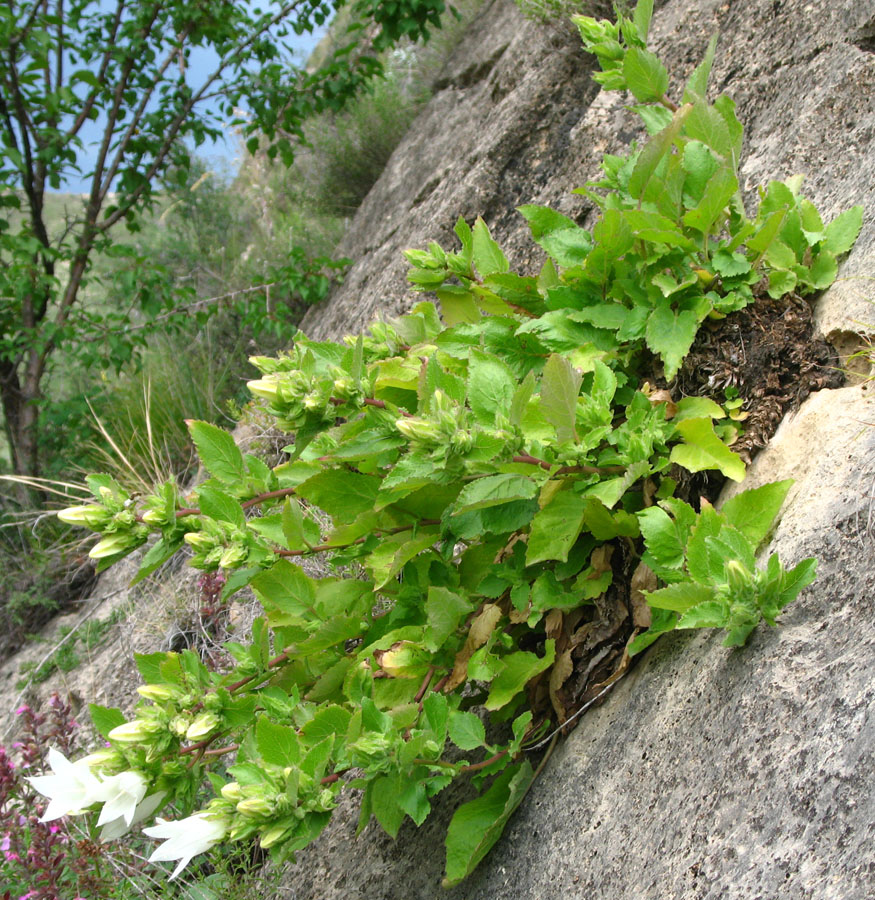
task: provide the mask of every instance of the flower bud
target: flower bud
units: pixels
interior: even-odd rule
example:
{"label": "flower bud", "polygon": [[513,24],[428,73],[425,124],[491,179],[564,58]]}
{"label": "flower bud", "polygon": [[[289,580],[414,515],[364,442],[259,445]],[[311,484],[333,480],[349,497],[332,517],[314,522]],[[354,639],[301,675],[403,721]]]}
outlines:
{"label": "flower bud", "polygon": [[114,769],[124,765],[125,763],[124,757],[117,751],[111,748],[103,748],[77,760],[77,764],[87,765],[90,770],[100,772]]}
{"label": "flower bud", "polygon": [[158,702],[173,699],[178,699],[182,692],[174,686],[163,684],[140,685],[136,690],[143,698]]}
{"label": "flower bud", "polygon": [[260,841],[260,845],[263,849],[267,849],[281,841],[285,836],[289,830],[288,825],[274,825],[263,832]]}
{"label": "flower bud", "polygon": [[435,424],[419,418],[414,417],[397,419],[394,426],[406,437],[410,440],[414,440],[429,444],[437,442],[440,438],[440,432]]}
{"label": "flower bud", "polygon": [[143,522],[149,525],[163,525],[165,522],[165,518],[164,513],[153,509],[154,510],[149,510],[142,514],[141,518]]}
{"label": "flower bud", "polygon": [[122,552],[131,546],[131,539],[130,535],[117,533],[103,538],[90,550],[89,555],[92,559],[99,559],[115,555]]}
{"label": "flower bud", "polygon": [[132,743],[141,741],[148,737],[151,732],[151,724],[141,719],[137,719],[125,723],[112,729],[107,736],[110,740]]}
{"label": "flower bud", "polygon": [[247,388],[254,396],[262,398],[272,402],[275,400],[279,391],[279,385],[277,381],[273,379],[262,379],[247,382]]}
{"label": "flower bud", "polygon": [[324,402],[321,396],[315,392],[309,392],[304,398],[303,403],[304,409],[310,412],[314,412],[322,410],[324,406]]}
{"label": "flower bud", "polygon": [[241,801],[236,804],[236,810],[242,815],[248,818],[256,818],[268,816],[273,813],[273,805],[267,801],[265,797],[253,797]]}
{"label": "flower bud", "polygon": [[57,517],[66,524],[83,526],[95,531],[99,530],[109,520],[109,513],[103,506],[95,505],[82,506],[66,508],[57,513]]}
{"label": "flower bud", "polygon": [[187,729],[185,735],[187,740],[198,740],[204,738],[216,729],[221,724],[219,719],[214,713],[205,712],[198,716]]}
{"label": "flower bud", "polygon": [[730,560],[726,565],[727,582],[734,596],[739,596],[745,594],[753,585],[753,576],[741,562],[737,560]]}
{"label": "flower bud", "polygon": [[196,549],[205,549],[213,547],[214,539],[202,532],[189,532],[184,535],[184,541]]}
{"label": "flower bud", "polygon": [[223,786],[221,790],[222,797],[235,804],[241,802],[244,798],[240,784],[236,782],[231,782]]}
{"label": "flower bud", "polygon": [[245,549],[238,547],[229,547],[224,551],[219,560],[220,567],[227,569],[236,567],[246,560],[248,554]]}

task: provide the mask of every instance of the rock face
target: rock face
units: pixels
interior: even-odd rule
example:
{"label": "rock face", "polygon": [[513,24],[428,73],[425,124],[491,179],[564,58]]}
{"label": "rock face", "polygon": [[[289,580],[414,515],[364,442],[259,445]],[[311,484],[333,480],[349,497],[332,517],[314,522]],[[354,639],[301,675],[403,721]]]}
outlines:
{"label": "rock face", "polygon": [[[320,840],[287,870],[280,896],[290,898],[398,900],[600,897],[608,899],[795,898],[858,900],[875,895],[875,724],[870,713],[875,697],[875,546],[875,409],[865,384],[816,393],[787,421],[754,463],[744,487],[789,477],[797,479],[771,547],[789,565],[810,554],[819,557],[819,581],[785,612],[780,629],[757,631],[744,650],[725,651],[717,634],[665,637],[558,749],[491,854],[467,883],[447,893],[440,888],[443,830],[451,812],[448,803],[419,830],[405,826],[394,843],[372,825],[354,843],[355,807],[352,797]],[[584,223],[590,209],[567,191],[594,175],[601,153],[626,145],[637,127],[616,95],[597,95],[588,75],[591,64],[572,35],[528,24],[506,0],[486,5],[448,65],[437,91],[361,209],[341,251],[360,261],[326,307],[310,313],[304,329],[323,338],[358,329],[378,312],[394,314],[416,299],[404,287],[400,249],[434,239],[447,243],[455,218],[483,214],[517,268],[538,264],[512,207],[525,202],[549,203]],[[867,207],[863,232],[836,285],[819,301],[815,317],[821,333],[852,353],[875,323],[870,291],[875,256],[875,2],[854,0],[673,0],[660,6],[653,23],[653,43],[673,74],[674,93],[697,62],[711,33],[722,33],[711,84],[734,97],[746,129],[744,188],[802,171],[809,195],[827,219],[856,202]]]}

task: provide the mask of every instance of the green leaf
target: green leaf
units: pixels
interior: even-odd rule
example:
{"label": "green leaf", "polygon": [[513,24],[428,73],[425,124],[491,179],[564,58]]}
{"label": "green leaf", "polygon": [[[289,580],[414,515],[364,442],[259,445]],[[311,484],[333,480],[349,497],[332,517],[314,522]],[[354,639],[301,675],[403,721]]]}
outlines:
{"label": "green leaf", "polygon": [[516,387],[517,382],[507,365],[496,356],[474,349],[469,356],[468,397],[470,407],[480,425],[494,426],[497,414],[508,415]]}
{"label": "green leaf", "polygon": [[467,484],[460,493],[453,507],[453,515],[507,503],[511,501],[532,499],[538,491],[538,485],[528,476],[505,473],[476,479]]}
{"label": "green leaf", "polygon": [[728,126],[723,116],[712,106],[708,104],[703,100],[699,100],[694,103],[685,123],[685,134],[692,139],[699,140],[725,159],[731,159],[733,143]]}
{"label": "green leaf", "polygon": [[404,565],[421,552],[427,549],[437,541],[438,535],[437,529],[424,529],[419,531],[416,537],[411,537],[412,532],[404,532],[385,540],[366,558],[365,565],[374,580],[374,589],[378,590],[383,587],[400,572]]}
{"label": "green leaf", "polygon": [[566,561],[570,550],[580,534],[583,524],[585,504],[579,496],[571,491],[561,491],[556,493],[547,505],[537,513],[532,521],[526,553],[526,566],[549,560]]}
{"label": "green leaf", "polygon": [[[666,511],[659,507],[650,507],[637,513],[648,554],[659,567],[680,570],[684,560],[684,553],[691,523],[688,518],[680,521],[671,518]],[[696,514],[688,507],[694,519]]]}
{"label": "green leaf", "polygon": [[369,782],[366,795],[372,812],[381,826],[393,839],[397,837],[398,832],[406,814],[397,803],[398,793],[396,779],[385,776],[381,776]]}
{"label": "green leaf", "polygon": [[716,435],[710,418],[696,418],[679,422],[676,427],[685,443],[673,446],[670,457],[670,461],[684,467],[693,472],[716,469],[738,483],[744,479],[746,470],[743,460],[726,446]]}
{"label": "green leaf", "polygon": [[456,286],[448,286],[436,291],[443,317],[448,326],[452,326],[462,323],[476,323],[482,316],[473,294],[469,291]]}
{"label": "green leaf", "polygon": [[631,657],[641,652],[652,644],[663,634],[673,630],[676,626],[678,619],[677,614],[668,610],[652,609],[652,625],[645,631],[633,639],[627,646],[627,651]]}
{"label": "green leaf", "polygon": [[679,629],[706,628],[722,628],[728,625],[730,617],[729,604],[724,600],[711,600],[697,604],[686,611],[681,617],[676,626]]}
{"label": "green leaf", "polygon": [[506,273],[509,269],[509,265],[507,260],[497,243],[492,238],[488,228],[482,218],[478,217],[475,223],[472,234],[473,248],[473,260],[475,266],[482,277],[498,273]]}
{"label": "green leaf", "polygon": [[[97,731],[104,739],[108,740],[108,734],[115,728],[125,723],[126,719],[124,713],[119,709],[102,706],[97,704],[89,703],[88,707],[90,716],[92,723]],[[153,683],[161,681],[160,677],[155,679]]]}
{"label": "green leaf", "polygon": [[647,602],[651,607],[683,613],[697,604],[713,600],[715,591],[713,587],[686,581],[667,586],[656,591],[646,593]]}
{"label": "green leaf", "polygon": [[516,651],[501,658],[505,666],[492,683],[491,688],[484,705],[487,710],[498,710],[511,701],[525,686],[531,679],[551,666],[555,658],[555,641],[548,639],[545,643],[545,656],[539,657],[534,653],[526,651]]}
{"label": "green leaf", "polygon": [[557,354],[552,354],[548,359],[543,371],[540,392],[540,409],[547,421],[555,428],[558,441],[562,442],[576,439],[575,429],[577,400],[583,376],[573,368],[569,360]]}
{"label": "green leaf", "polygon": [[477,749],[486,743],[486,734],[484,724],[476,714],[469,712],[454,710],[449,714],[448,729],[449,737],[456,746],[465,751]]}
{"label": "green leaf", "polygon": [[813,260],[810,267],[810,280],[811,284],[815,289],[820,290],[826,289],[835,281],[838,271],[838,265],[835,257],[829,250],[822,250]]}
{"label": "green leaf", "polygon": [[696,229],[704,234],[708,234],[714,224],[724,213],[729,202],[738,190],[738,183],[737,179],[728,166],[724,167],[715,172],[706,185],[701,201],[696,207],[686,212],[683,217],[683,222],[688,226]]}
{"label": "green leaf", "polygon": [[668,87],[669,81],[667,70],[656,55],[649,51],[634,47],[629,47],[626,52],[623,64],[623,74],[629,89],[638,100],[644,102],[658,100],[663,97]]}
{"label": "green leaf", "polygon": [[534,778],[534,773],[527,759],[517,765],[509,766],[493,783],[483,795],[459,807],[454,814],[449,826],[446,839],[446,876],[443,882],[444,887],[451,887],[459,883],[476,868],[499,838],[509,818],[521,802]]}
{"label": "green leaf", "polygon": [[448,637],[456,631],[469,613],[473,612],[473,604],[445,587],[429,586],[425,607],[428,625],[422,644],[431,652],[437,652],[442,648]]}
{"label": "green leaf", "polygon": [[232,436],[221,428],[206,422],[195,420],[187,420],[188,429],[203,465],[210,474],[225,485],[232,486],[241,486],[246,482],[247,473],[243,457]]}
{"label": "green leaf", "polygon": [[277,724],[271,721],[265,716],[260,716],[256,725],[256,740],[259,754],[266,763],[283,767],[290,766],[297,766],[300,761],[300,750],[298,738],[294,728]]}
{"label": "green leaf", "polygon": [[131,586],[137,584],[155,571],[175,554],[182,545],[182,541],[178,540],[168,543],[161,537],[146,553],[137,572],[135,577],[131,582]]}
{"label": "green leaf", "polygon": [[355,472],[345,468],[327,469],[297,486],[297,494],[341,522],[350,522],[360,514],[372,509],[379,489],[381,481],[379,477]]}
{"label": "green leaf", "polygon": [[245,527],[245,514],[239,502],[217,489],[205,484],[197,489],[199,504],[202,515],[221,521],[233,524],[241,528]]}
{"label": "green leaf", "polygon": [[691,108],[685,105],[674,114],[671,124],[658,134],[652,137],[640,152],[628,182],[628,193],[635,199],[641,198],[646,188],[663,158],[669,153]]}
{"label": "green leaf", "polygon": [[518,207],[518,212],[520,212],[529,224],[533,239],[537,242],[544,236],[560,230],[573,229],[579,227],[572,219],[548,207],[528,204]]}
{"label": "green leaf", "polygon": [[768,280],[769,286],[767,291],[770,297],[777,299],[791,292],[795,289],[797,282],[797,275],[792,271],[781,269],[769,271]]}
{"label": "green leaf", "polygon": [[792,478],[779,482],[774,482],[736,494],[723,504],[721,511],[727,522],[741,532],[754,548],[758,547],[767,536],[793,482]]}
{"label": "green leaf", "polygon": [[165,662],[170,654],[167,652],[157,652],[149,654],[134,653],[134,659],[138,670],[145,684],[161,683],[162,679],[160,665]]}
{"label": "green leaf", "polygon": [[[314,614],[313,607],[315,600],[315,585],[300,567],[284,559],[280,559],[269,569],[252,579],[251,586],[268,612],[272,627],[277,627],[282,625],[297,624],[303,619]],[[273,615],[274,609],[279,615]]]}
{"label": "green leaf", "polygon": [[689,310],[674,310],[670,300],[663,298],[648,319],[646,329],[646,342],[649,348],[660,356],[664,363],[666,380],[671,380],[676,374],[684,358],[689,351],[698,330],[698,319],[695,313]]}
{"label": "green leaf", "polygon": [[847,252],[853,246],[862,227],[863,215],[863,206],[857,205],[843,212],[832,221],[825,229],[824,249],[836,255]]}
{"label": "green leaf", "polygon": [[649,135],[653,135],[657,134],[669,125],[672,119],[672,112],[667,108],[663,106],[655,104],[643,104],[630,107],[641,117]]}
{"label": "green leaf", "polygon": [[646,42],[653,13],[654,4],[654,0],[639,0],[634,11],[632,20],[639,38],[642,42]]}
{"label": "green leaf", "polygon": [[287,548],[293,550],[303,550],[309,546],[304,533],[304,522],[300,505],[296,498],[287,497],[282,508],[281,519],[282,529]]}
{"label": "green leaf", "polygon": [[572,267],[584,264],[593,247],[592,238],[588,231],[575,225],[571,228],[555,231],[541,238],[537,242],[560,267]]}
{"label": "green leaf", "polygon": [[707,93],[708,82],[718,39],[716,32],[710,40],[703,59],[695,69],[687,82],[683,98],[683,103],[693,103],[698,100],[704,100]]}

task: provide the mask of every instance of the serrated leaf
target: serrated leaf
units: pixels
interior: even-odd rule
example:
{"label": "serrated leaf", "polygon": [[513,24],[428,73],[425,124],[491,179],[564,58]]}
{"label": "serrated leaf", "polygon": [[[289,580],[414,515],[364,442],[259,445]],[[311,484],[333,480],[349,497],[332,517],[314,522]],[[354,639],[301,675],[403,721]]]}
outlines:
{"label": "serrated leaf", "polygon": [[714,599],[714,591],[713,587],[685,581],[645,594],[648,604],[652,607],[682,613],[696,605]]}
{"label": "serrated leaf", "polygon": [[183,541],[179,540],[167,543],[164,538],[160,538],[146,553],[134,578],[131,582],[131,586],[136,585],[155,571],[175,554],[181,548]]}
{"label": "serrated leaf", "polygon": [[862,227],[863,215],[863,206],[857,205],[843,212],[825,227],[824,249],[836,255],[847,252],[854,244]]}
{"label": "serrated leaf", "polygon": [[738,483],[744,479],[746,470],[743,460],[726,446],[716,435],[710,418],[696,418],[679,422],[676,427],[685,443],[672,447],[670,461],[684,467],[693,472],[716,469]]}
{"label": "serrated leaf", "polygon": [[204,516],[233,524],[241,528],[245,527],[245,514],[239,502],[223,492],[206,484],[197,489],[200,510]]}
{"label": "serrated leaf", "polygon": [[795,289],[797,282],[797,275],[792,271],[782,269],[770,271],[768,275],[768,293],[770,297],[777,299],[791,292]]}
{"label": "serrated leaf", "polygon": [[539,657],[534,653],[526,651],[516,651],[501,658],[505,666],[492,682],[489,694],[483,706],[489,710],[498,710],[511,701],[525,686],[531,679],[551,666],[555,658],[555,641],[548,639],[545,643],[545,656]]}
{"label": "serrated leaf", "polygon": [[637,99],[643,102],[658,100],[663,97],[668,87],[669,81],[668,73],[665,67],[656,55],[649,51],[636,47],[631,47],[627,49],[623,63],[623,74],[628,88]]}
{"label": "serrated leaf", "polygon": [[684,224],[705,234],[709,233],[713,225],[724,213],[730,201],[738,190],[738,180],[728,167],[722,167],[709,180],[704,190],[702,198],[696,207],[687,211],[683,217]]}
{"label": "serrated leaf", "polygon": [[712,106],[708,104],[703,100],[697,100],[693,105],[685,124],[685,133],[689,138],[701,141],[719,155],[726,159],[731,159],[733,144],[729,129],[723,116]]}
{"label": "serrated leaf", "polygon": [[533,239],[537,242],[544,236],[560,230],[578,228],[577,224],[570,218],[548,207],[528,204],[517,208],[529,224]]}
{"label": "serrated leaf", "polygon": [[466,751],[477,749],[486,743],[486,734],[484,724],[478,716],[471,712],[455,710],[450,712],[448,724],[448,732],[450,739],[459,748]]}
{"label": "serrated leaf", "polygon": [[475,223],[472,233],[473,261],[478,272],[483,277],[493,274],[507,272],[509,268],[508,261],[498,245],[492,238],[488,228],[482,218],[478,217]]}
{"label": "serrated leaf", "polygon": [[691,310],[674,310],[669,300],[664,298],[648,318],[645,335],[647,346],[662,358],[665,369],[665,376],[668,381],[674,378],[684,358],[689,351],[698,330],[698,318]]}
{"label": "serrated leaf", "polygon": [[583,526],[585,503],[578,495],[571,491],[564,491],[556,494],[546,506],[537,513],[532,521],[526,553],[526,566],[549,560],[567,561],[569,551],[577,539]]}
{"label": "serrated leaf", "polygon": [[443,882],[445,887],[451,887],[459,883],[476,868],[501,835],[506,823],[525,795],[535,776],[528,759],[519,764],[510,766],[497,778],[483,795],[459,807],[454,814],[449,826],[446,839],[446,876]]}
{"label": "serrated leaf", "polygon": [[351,471],[345,468],[323,470],[297,487],[297,494],[341,522],[350,522],[360,514],[372,509],[381,483],[379,477]]}
{"label": "serrated leaf", "polygon": [[730,618],[729,605],[725,600],[711,600],[697,604],[686,611],[680,618],[676,627],[680,629],[705,628],[721,628],[727,626]]}
{"label": "serrated leaf", "polygon": [[299,503],[295,498],[287,497],[282,508],[281,519],[282,529],[287,548],[293,550],[304,550],[308,545],[304,532],[304,522],[302,513]]}
{"label": "serrated leaf", "polygon": [[631,196],[637,199],[641,197],[660,163],[665,156],[671,151],[672,145],[692,108],[691,106],[685,105],[675,112],[671,124],[649,140],[640,153],[630,176],[627,189]]}
{"label": "serrated leaf", "polygon": [[814,259],[809,267],[810,275],[810,282],[813,287],[818,290],[822,290],[828,288],[835,281],[838,271],[838,265],[835,257],[829,250],[822,250]]}
{"label": "serrated leaf", "polygon": [[631,107],[641,118],[649,135],[653,135],[657,134],[669,125],[672,119],[672,112],[667,108],[663,106],[655,104],[644,104]]}
{"label": "serrated leaf", "polygon": [[575,225],[570,228],[555,231],[541,238],[537,242],[559,266],[568,268],[581,265],[585,263],[593,247],[592,237],[587,230]]}
{"label": "serrated leaf", "polygon": [[574,440],[576,435],[575,429],[577,400],[583,376],[575,370],[566,358],[557,354],[552,354],[545,364],[541,381],[540,396],[540,408],[545,418],[555,428],[559,442]]}
{"label": "serrated leaf", "polygon": [[703,59],[695,69],[687,82],[683,98],[683,102],[687,103],[706,98],[708,82],[718,39],[716,32],[710,40]]}
{"label": "serrated leaf", "polygon": [[449,327],[462,323],[475,323],[481,318],[482,314],[472,293],[460,287],[449,286],[438,290],[437,294],[444,320]]}
{"label": "serrated leaf", "polygon": [[315,584],[300,567],[284,559],[280,559],[272,567],[253,578],[250,584],[267,611],[273,626],[278,627],[285,624],[297,624],[303,619],[313,615],[313,607],[315,600]]}
{"label": "serrated leaf", "polygon": [[283,767],[290,766],[297,766],[300,761],[300,748],[298,738],[294,728],[273,723],[265,716],[260,716],[256,725],[256,740],[259,754],[266,763]]}
{"label": "serrated leaf", "polygon": [[[89,713],[92,723],[99,734],[107,741],[109,733],[115,728],[125,723],[126,719],[124,713],[119,709],[102,706],[97,704],[89,703],[88,705]],[[160,678],[154,680],[160,682]]]}
{"label": "serrated leaf", "polygon": [[783,481],[771,483],[739,493],[727,500],[721,508],[721,513],[728,523],[740,531],[754,548],[758,547],[768,534],[793,482],[792,478]]}
{"label": "serrated leaf", "polygon": [[498,414],[508,416],[517,383],[508,366],[496,356],[474,349],[469,356],[468,381],[468,401],[475,418],[481,425],[494,426]]}
{"label": "serrated leaf", "polygon": [[429,586],[425,607],[428,626],[422,643],[429,651],[436,652],[440,650],[449,636],[458,629],[464,620],[472,611],[472,604],[461,596],[443,587]]}
{"label": "serrated leaf", "polygon": [[438,540],[438,530],[434,528],[421,529],[414,538],[411,532],[403,532],[388,539],[384,539],[366,559],[364,564],[374,580],[374,588],[378,590],[383,587],[400,572],[404,565],[421,552],[433,545]]}
{"label": "serrated leaf", "polygon": [[245,482],[247,474],[243,457],[232,436],[221,428],[206,422],[195,420],[187,420],[188,429],[197,450],[201,462],[210,474],[225,485],[238,486]]}
{"label": "serrated leaf", "polygon": [[534,498],[538,490],[537,484],[528,476],[505,473],[476,479],[467,484],[460,493],[453,507],[453,515],[486,508],[518,500],[526,500]]}

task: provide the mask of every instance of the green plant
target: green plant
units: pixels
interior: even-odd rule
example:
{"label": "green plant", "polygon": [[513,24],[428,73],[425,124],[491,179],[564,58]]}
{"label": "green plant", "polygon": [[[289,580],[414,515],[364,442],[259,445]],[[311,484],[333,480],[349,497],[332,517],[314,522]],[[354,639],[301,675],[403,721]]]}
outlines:
{"label": "green plant", "polygon": [[[632,90],[653,136],[628,156],[605,159],[605,180],[587,188],[603,211],[591,234],[549,208],[522,207],[536,241],[550,257],[537,277],[516,275],[483,221],[455,226],[462,249],[407,250],[412,284],[436,293],[441,307],[423,301],[407,315],[338,344],[299,338],[285,355],[252,358],[262,377],[248,385],[284,431],[295,434],[288,461],[273,469],[239,450],[230,435],[204,421],[188,425],[209,479],[186,497],[170,482],[136,499],[105,475],[88,479],[96,502],[59,514],[102,535],[90,553],[104,568],[156,535],[137,576],[145,577],[188,543],[197,569],[225,572],[224,597],[249,584],[264,607],[249,644],[227,644],[236,662],[231,671],[211,672],[192,651],[137,656],[143,700],[131,722],[119,711],[92,705],[92,720],[112,746],[91,763],[99,779],[132,770],[191,814],[204,776],[215,795],[199,812],[149,831],[167,840],[154,856],[186,864],[194,853],[226,840],[255,839],[277,859],[289,858],[324,829],[344,785],[363,789],[360,829],[373,817],[394,837],[406,816],[422,824],[436,795],[457,777],[469,776],[482,794],[456,811],[447,834],[446,885],[458,884],[484,858],[537,774],[530,758],[576,713],[563,688],[575,669],[575,651],[601,619],[600,601],[636,584],[648,603],[627,633],[630,656],[672,628],[724,628],[726,646],[740,646],[762,619],[770,624],[814,577],[813,559],[786,570],[774,554],[761,569],[755,560],[791,485],[783,482],[739,493],[718,512],[704,500],[698,510],[677,495],[677,476],[709,470],[741,482],[746,466],[728,445],[740,428],[737,404],[650,390],[645,378],[674,376],[702,321],[744,307],[761,287],[773,296],[791,282],[805,291],[821,287],[860,227],[859,207],[824,227],[797,185],[769,185],[753,219],[740,202],[736,172],[740,130],[729,99],[704,100],[713,45],[690,81],[680,109],[664,96],[668,75],[645,46],[652,1],[614,23],[578,20],[585,40],[604,62],[606,87]],[[325,553],[335,567],[355,566],[363,577],[313,577],[296,561]],[[233,754],[226,776],[207,770],[211,762]]]}

